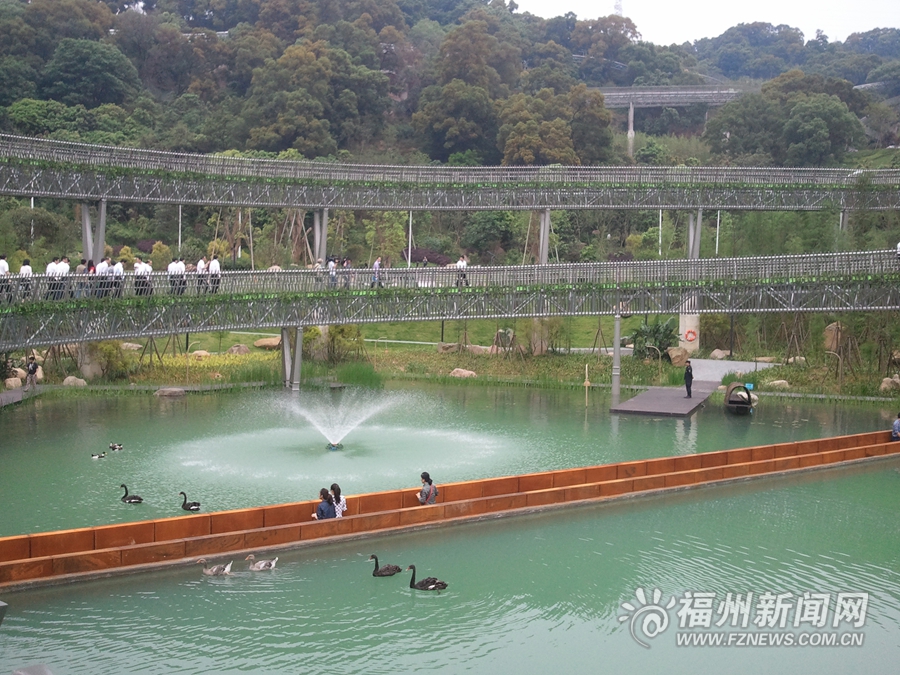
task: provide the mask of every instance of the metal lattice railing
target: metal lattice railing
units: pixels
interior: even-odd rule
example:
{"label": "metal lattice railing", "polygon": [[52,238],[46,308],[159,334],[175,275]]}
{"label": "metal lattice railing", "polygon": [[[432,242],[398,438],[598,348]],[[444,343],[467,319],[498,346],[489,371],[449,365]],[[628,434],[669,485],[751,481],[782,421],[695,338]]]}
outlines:
{"label": "metal lattice railing", "polygon": [[300,293],[343,293],[385,288],[418,289],[423,296],[436,289],[471,288],[510,290],[547,286],[566,286],[589,293],[594,288],[653,288],[668,287],[676,291],[683,288],[722,285],[738,285],[750,288],[805,281],[893,278],[900,273],[900,265],[893,251],[862,252],[781,256],[609,263],[585,263],[526,266],[469,267],[462,271],[449,267],[371,269],[363,268],[324,270],[258,271],[224,272],[215,276],[192,273],[172,276],[162,272],[144,276],[44,275],[0,277],[0,306],[74,300],[111,300],[134,297],[221,295],[269,296]]}

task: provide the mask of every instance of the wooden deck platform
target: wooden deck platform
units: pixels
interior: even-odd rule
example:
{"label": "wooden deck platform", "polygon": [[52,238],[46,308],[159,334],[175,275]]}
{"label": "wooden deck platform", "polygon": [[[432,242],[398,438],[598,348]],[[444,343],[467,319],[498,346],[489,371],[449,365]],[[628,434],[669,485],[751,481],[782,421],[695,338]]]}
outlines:
{"label": "wooden deck platform", "polygon": [[686,398],[684,387],[653,387],[618,405],[611,407],[610,411],[614,413],[625,413],[658,416],[686,417],[691,415],[698,409],[703,406],[708,398],[719,387],[719,382],[701,381],[695,380],[692,387],[692,398]]}

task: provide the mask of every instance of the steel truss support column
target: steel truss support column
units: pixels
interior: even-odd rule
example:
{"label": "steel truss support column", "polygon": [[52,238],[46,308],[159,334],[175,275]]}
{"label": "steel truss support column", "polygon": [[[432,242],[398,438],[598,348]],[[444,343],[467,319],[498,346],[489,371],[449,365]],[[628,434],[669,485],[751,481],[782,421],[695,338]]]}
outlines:
{"label": "steel truss support column", "polygon": [[93,259],[93,234],[90,221],[90,205],[86,202],[81,202],[81,209],[82,231],[82,253],[83,257]]}
{"label": "steel truss support column", "polygon": [[314,210],[313,215],[313,246],[315,257],[324,261],[327,257],[328,208]]}
{"label": "steel truss support column", "polygon": [[629,104],[628,119],[627,144],[627,151],[629,158],[634,159],[634,140],[635,136],[634,125],[634,103],[632,100]]}
{"label": "steel truss support column", "polygon": [[548,264],[549,256],[550,211],[551,209],[547,208],[540,212],[539,252],[539,256],[538,263],[544,265]]}
{"label": "steel truss support column", "polygon": [[303,328],[298,326],[294,329],[295,339],[292,346],[291,337],[292,328],[282,326],[281,333],[282,368],[283,376],[283,386],[294,391],[299,391],[302,359]]}
{"label": "steel truss support column", "polygon": [[[684,348],[690,353],[696,351],[699,347],[700,317],[698,313],[689,314],[681,313],[679,317],[679,332],[680,346]],[[696,223],[694,219],[693,213],[689,214],[688,237],[688,245],[687,256],[688,260],[700,260],[700,243],[702,228],[702,209],[698,209]],[[685,303],[690,308],[695,309],[700,306],[700,298],[696,290],[685,291],[689,294],[689,302]]]}
{"label": "steel truss support column", "polygon": [[612,368],[612,406],[614,407],[618,405],[620,398],[621,351],[621,316],[617,313],[614,317],[613,363]]}
{"label": "steel truss support column", "polygon": [[91,224],[90,205],[86,202],[82,202],[81,207],[83,256],[87,259],[93,260],[97,264],[103,256],[105,248],[106,206],[106,199],[100,201],[99,210],[99,221],[95,235]]}

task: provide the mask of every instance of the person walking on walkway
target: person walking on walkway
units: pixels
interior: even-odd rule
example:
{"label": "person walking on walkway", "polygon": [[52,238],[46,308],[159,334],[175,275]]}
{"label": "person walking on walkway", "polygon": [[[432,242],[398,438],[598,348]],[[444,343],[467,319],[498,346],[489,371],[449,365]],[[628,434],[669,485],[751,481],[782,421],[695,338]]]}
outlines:
{"label": "person walking on walkway", "polygon": [[463,285],[468,286],[467,275],[466,276],[467,263],[464,256],[461,255],[456,265],[457,273],[457,286],[462,287]]}
{"label": "person walking on walkway", "polygon": [[10,272],[6,254],[0,254],[0,302],[10,302],[12,297],[10,279],[9,281]]}
{"label": "person walking on walkway", "polygon": [[373,265],[373,276],[370,288],[375,288],[377,284],[378,288],[383,288],[383,283],[382,283],[380,274],[381,272],[381,258],[379,255],[376,259]]}
{"label": "person walking on walkway", "polygon": [[26,369],[26,381],[24,391],[36,390],[36,376],[38,368],[35,357],[32,355],[29,359]]}
{"label": "person walking on walkway", "polygon": [[691,393],[693,377],[693,373],[691,364],[690,359],[686,361],[684,376],[684,382],[687,394],[685,398],[692,398]]}
{"label": "person walking on walkway", "polygon": [[210,292],[214,294],[218,293],[221,279],[220,269],[220,264],[218,259],[218,255],[215,254],[209,264],[208,270],[210,283]]}

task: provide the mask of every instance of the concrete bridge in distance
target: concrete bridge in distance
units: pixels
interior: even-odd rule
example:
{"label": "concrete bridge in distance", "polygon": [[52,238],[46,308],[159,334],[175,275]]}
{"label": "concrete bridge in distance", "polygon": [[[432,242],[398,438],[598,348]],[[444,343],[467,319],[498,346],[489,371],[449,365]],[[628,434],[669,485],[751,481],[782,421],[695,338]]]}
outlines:
{"label": "concrete bridge in distance", "polygon": [[730,85],[701,85],[697,86],[633,87],[612,87],[595,89],[603,94],[605,107],[610,109],[621,108],[628,108],[628,128],[627,132],[629,157],[633,157],[634,131],[634,109],[639,108],[670,107],[682,107],[700,104],[716,107],[724,105],[747,93],[758,92],[759,88],[752,89]]}

